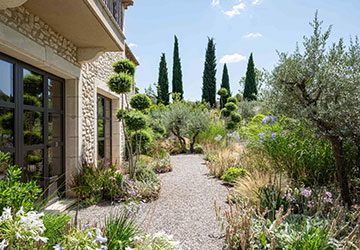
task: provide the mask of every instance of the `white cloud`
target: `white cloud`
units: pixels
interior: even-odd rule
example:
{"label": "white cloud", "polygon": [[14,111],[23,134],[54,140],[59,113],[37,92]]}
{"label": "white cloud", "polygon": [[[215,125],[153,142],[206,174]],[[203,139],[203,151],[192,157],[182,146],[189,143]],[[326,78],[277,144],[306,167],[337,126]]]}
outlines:
{"label": "white cloud", "polygon": [[129,48],[136,47],[138,47],[138,45],[134,43],[130,43],[129,45],[128,43]]}
{"label": "white cloud", "polygon": [[220,0],[212,0],[211,4],[212,6],[216,6],[220,5]]}
{"label": "white cloud", "polygon": [[232,63],[236,63],[246,60],[246,57],[237,53],[230,55],[226,55],[224,56],[220,59],[220,63],[225,63],[229,64]]}
{"label": "white cloud", "polygon": [[262,0],[255,0],[251,3],[254,5],[260,5],[261,1]]}
{"label": "white cloud", "polygon": [[260,33],[249,33],[249,34],[242,36],[245,38],[255,38],[262,37],[262,34]]}
{"label": "white cloud", "polygon": [[245,3],[242,3],[242,2],[238,4],[233,6],[232,9],[233,10],[227,11],[222,12],[229,17],[231,18],[232,17],[236,15],[239,15],[240,14],[240,10],[246,9],[244,8],[246,7]]}

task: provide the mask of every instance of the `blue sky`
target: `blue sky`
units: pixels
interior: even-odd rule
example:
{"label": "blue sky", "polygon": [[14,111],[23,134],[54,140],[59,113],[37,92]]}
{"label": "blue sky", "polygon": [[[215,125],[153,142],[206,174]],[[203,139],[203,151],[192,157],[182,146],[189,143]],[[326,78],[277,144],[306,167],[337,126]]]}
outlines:
{"label": "blue sky", "polygon": [[333,23],[331,40],[336,41],[341,37],[349,40],[350,36],[359,35],[360,15],[360,0],[354,0],[213,0],[134,0],[134,6],[127,9],[126,18],[126,31],[127,41],[131,46],[133,52],[138,58],[141,65],[137,68],[136,79],[137,86],[142,91],[151,84],[157,82],[159,64],[161,53],[166,53],[171,90],[172,57],[174,38],[175,33],[179,39],[185,97],[188,100],[201,100],[202,77],[207,37],[214,37],[216,44],[216,52],[218,64],[217,82],[219,87],[221,83],[221,77],[224,60],[228,63],[232,92],[237,93],[239,89],[239,79],[246,74],[247,59],[253,51],[256,68],[271,70],[278,61],[277,50],[282,52],[293,51],[297,42],[302,42],[303,35],[310,35],[312,31],[309,22],[313,19],[315,11],[318,10],[320,19],[324,21],[324,28]]}

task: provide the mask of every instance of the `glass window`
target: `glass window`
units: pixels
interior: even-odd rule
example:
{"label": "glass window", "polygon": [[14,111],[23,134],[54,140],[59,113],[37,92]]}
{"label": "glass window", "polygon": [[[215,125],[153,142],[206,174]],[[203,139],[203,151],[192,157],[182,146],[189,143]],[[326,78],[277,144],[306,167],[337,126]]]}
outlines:
{"label": "glass window", "polygon": [[63,109],[63,105],[62,103],[63,99],[62,98],[63,94],[63,90],[62,87],[63,87],[62,83],[56,80],[50,79],[48,79],[48,108],[51,109],[61,110]]}
{"label": "glass window", "polygon": [[14,100],[13,85],[13,74],[14,66],[13,64],[0,59],[0,101],[9,102],[13,102]]}
{"label": "glass window", "polygon": [[24,104],[32,106],[41,107],[43,106],[43,76],[34,72],[24,69],[23,72],[23,84],[24,94],[23,98],[24,100]]}
{"label": "glass window", "polygon": [[12,148],[14,145],[13,146],[14,140],[14,111],[13,109],[5,108],[0,108],[0,149],[8,148]]}
{"label": "glass window", "polygon": [[98,160],[104,160],[110,163],[111,159],[112,148],[111,147],[112,143],[111,139],[112,133],[111,108],[111,99],[106,98],[100,95],[98,95],[98,103],[97,107],[98,113],[97,122],[98,126],[97,130],[98,146]]}
{"label": "glass window", "polygon": [[32,145],[43,144],[43,114],[42,112],[34,111],[24,111],[24,123],[23,127],[24,131],[24,144],[27,145]]}
{"label": "glass window", "polygon": [[43,159],[43,152],[42,148],[37,150],[33,150],[25,152],[24,157],[24,172],[25,178],[26,180],[35,179],[40,179],[43,175],[43,166],[44,168]]}
{"label": "glass window", "polygon": [[62,142],[63,135],[62,130],[63,125],[62,120],[62,115],[60,114],[49,113],[48,117],[49,121],[48,128],[48,139],[49,143],[58,142]]}
{"label": "glass window", "polygon": [[61,176],[63,173],[63,156],[62,147],[52,147],[54,148],[49,148],[48,153],[49,174],[50,177],[56,176],[61,177]]}

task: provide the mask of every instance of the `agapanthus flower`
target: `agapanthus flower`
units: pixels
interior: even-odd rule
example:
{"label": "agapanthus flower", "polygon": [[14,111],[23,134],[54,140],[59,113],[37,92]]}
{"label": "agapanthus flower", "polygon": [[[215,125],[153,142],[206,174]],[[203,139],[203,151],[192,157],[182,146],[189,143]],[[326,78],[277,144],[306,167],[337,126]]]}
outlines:
{"label": "agapanthus flower", "polygon": [[274,132],[270,132],[271,136],[271,140],[274,141],[276,140],[276,133]]}
{"label": "agapanthus flower", "polygon": [[214,140],[219,142],[220,141],[222,140],[222,137],[219,133],[214,139]]}
{"label": "agapanthus flower", "polygon": [[311,195],[311,190],[308,190],[306,189],[302,191],[302,194],[305,198],[309,198]]}
{"label": "agapanthus flower", "polygon": [[278,118],[274,116],[266,116],[262,121],[262,122],[264,125],[276,123],[278,120]]}

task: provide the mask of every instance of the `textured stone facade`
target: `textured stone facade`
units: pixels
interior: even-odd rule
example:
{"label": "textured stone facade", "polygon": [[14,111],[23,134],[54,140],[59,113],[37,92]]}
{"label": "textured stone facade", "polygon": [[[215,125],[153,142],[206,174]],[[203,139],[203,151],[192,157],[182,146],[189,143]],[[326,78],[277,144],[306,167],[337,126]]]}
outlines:
{"label": "textured stone facade", "polygon": [[95,163],[97,158],[96,153],[97,152],[96,145],[96,122],[97,88],[96,84],[95,79],[99,80],[105,83],[110,76],[110,75],[114,74],[112,67],[113,63],[118,60],[125,58],[122,52],[106,52],[95,61],[90,63],[86,63],[82,65],[82,74],[81,78],[82,90],[82,124],[83,152],[84,156],[88,163]]}
{"label": "textured stone facade", "polygon": [[37,16],[31,13],[24,7],[20,6],[20,7],[2,10],[0,10],[0,22],[1,22],[14,29],[41,45],[43,46],[47,46],[53,49],[54,52],[68,61],[76,65],[80,65],[77,62],[77,47],[70,41],[52,29],[48,24],[43,21]]}

